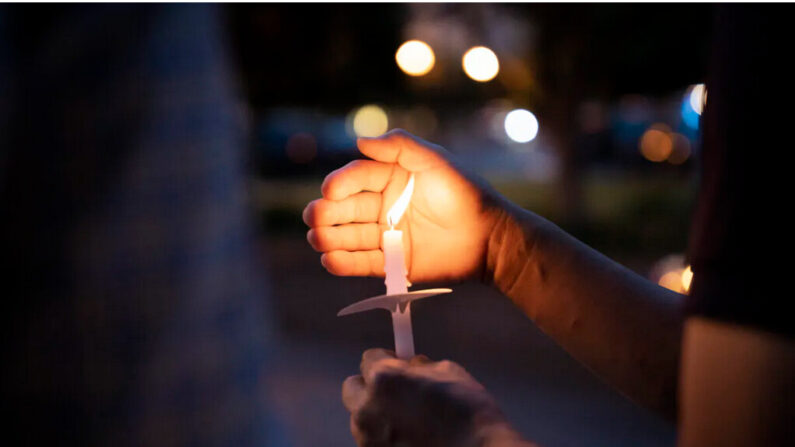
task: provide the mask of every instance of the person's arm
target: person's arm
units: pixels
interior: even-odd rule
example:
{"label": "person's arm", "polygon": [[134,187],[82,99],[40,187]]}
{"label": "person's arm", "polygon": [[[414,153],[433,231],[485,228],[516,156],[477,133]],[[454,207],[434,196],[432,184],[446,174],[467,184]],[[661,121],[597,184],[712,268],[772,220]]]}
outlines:
{"label": "person's arm", "polygon": [[403,189],[410,174],[415,174],[415,187],[411,202],[398,228],[403,230],[410,281],[415,282],[478,277],[494,284],[543,329],[575,357],[629,397],[670,417],[674,415],[681,321],[679,303],[681,296],[652,284],[571,237],[553,224],[510,203],[479,178],[460,168],[446,150],[397,129],[377,138],[358,140],[359,150],[371,160],[358,160],[328,175],[322,186],[323,198],[311,202],[304,211],[304,220],[311,228],[306,236],[313,247],[322,253],[321,262],[330,273],[346,276],[383,276],[383,253],[380,246],[388,209]]}
{"label": "person's arm", "polygon": [[541,329],[555,340],[574,357],[630,398],[661,413],[670,419],[674,419],[682,318],[680,308],[682,296],[650,282],[577,240],[553,224],[534,214],[508,203],[489,238],[486,277],[530,317]]}

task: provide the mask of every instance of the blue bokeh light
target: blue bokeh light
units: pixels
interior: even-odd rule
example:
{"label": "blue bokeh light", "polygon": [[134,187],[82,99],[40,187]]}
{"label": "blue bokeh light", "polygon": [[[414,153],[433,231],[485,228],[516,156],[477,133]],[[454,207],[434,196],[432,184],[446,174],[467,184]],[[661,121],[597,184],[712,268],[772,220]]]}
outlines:
{"label": "blue bokeh light", "polygon": [[690,95],[688,94],[683,97],[681,108],[681,114],[683,122],[691,129],[696,130],[699,128],[699,124],[700,116],[693,108],[690,101]]}

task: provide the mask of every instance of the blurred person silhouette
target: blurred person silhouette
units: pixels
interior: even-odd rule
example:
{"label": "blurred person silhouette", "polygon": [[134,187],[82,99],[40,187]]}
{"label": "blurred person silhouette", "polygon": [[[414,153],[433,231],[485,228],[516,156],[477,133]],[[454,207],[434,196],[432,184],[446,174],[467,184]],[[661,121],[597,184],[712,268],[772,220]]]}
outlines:
{"label": "blurred person silhouette", "polygon": [[262,381],[269,349],[266,289],[246,206],[243,130],[217,6],[205,5],[151,5],[11,6],[0,6],[0,177],[2,202],[2,381],[4,441],[22,445],[284,445],[268,412]]}
{"label": "blurred person silhouette", "polygon": [[[792,105],[792,95],[769,87],[788,85],[792,71],[781,66],[781,58],[790,51],[783,10],[749,6],[720,7],[716,17],[712,71],[707,83],[708,101],[704,114],[701,190],[691,232],[689,256],[694,274],[690,295],[685,297],[650,282],[583,244],[547,220],[508,201],[478,177],[462,169],[445,149],[397,129],[379,137],[358,139],[358,148],[367,159],[357,160],[328,175],[322,186],[322,198],[309,203],[304,211],[308,242],[321,253],[321,263],[331,274],[347,276],[384,276],[380,234],[386,229],[386,213],[413,173],[416,183],[411,204],[397,227],[403,231],[410,282],[479,279],[497,288],[574,357],[629,398],[679,423],[679,446],[785,446],[795,440],[795,327],[789,302],[786,266],[768,254],[771,247],[782,246],[782,234],[773,230],[765,197],[784,191],[773,181],[787,178],[754,148],[774,149],[786,142],[787,123],[772,121],[771,114],[779,104]],[[364,352],[359,374],[344,380],[342,401],[351,414],[351,430],[359,446],[515,446],[528,444],[511,426],[487,391],[460,366],[450,361],[433,362],[420,355],[406,362],[382,348]]]}

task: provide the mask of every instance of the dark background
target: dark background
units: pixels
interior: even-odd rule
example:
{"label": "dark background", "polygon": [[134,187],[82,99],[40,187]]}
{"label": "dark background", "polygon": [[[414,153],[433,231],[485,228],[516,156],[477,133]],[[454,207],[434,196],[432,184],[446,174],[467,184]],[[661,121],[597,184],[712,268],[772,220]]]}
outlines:
{"label": "dark background", "polygon": [[[360,352],[369,347],[391,347],[391,327],[386,314],[368,313],[337,319],[335,311],[354,301],[383,292],[381,280],[331,277],[319,265],[319,256],[306,244],[300,213],[306,203],[318,196],[323,175],[357,157],[349,116],[363,104],[377,104],[386,111],[391,125],[412,123],[411,116],[420,109],[425,125],[402,126],[426,139],[442,144],[514,201],[549,218],[598,249],[654,281],[681,276],[691,211],[698,180],[699,139],[698,118],[687,104],[692,86],[705,80],[713,11],[709,5],[323,5],[235,5],[226,7],[233,58],[238,68],[242,112],[250,128],[251,198],[263,230],[263,250],[269,265],[272,305],[282,348],[268,387],[294,445],[351,445],[347,416],[338,399],[341,380],[357,371]],[[462,363],[495,394],[511,419],[528,438],[550,446],[672,445],[675,429],[608,389],[546,338],[507,300],[480,283],[452,284],[455,293],[417,304],[414,316],[417,350],[435,358],[448,358]],[[643,133],[655,126],[687,143],[691,155],[678,163],[648,161],[638,150]],[[539,136],[529,143],[515,144],[493,130],[495,117],[516,106],[533,111],[540,124]],[[436,51],[436,65],[430,73],[417,79],[404,74],[395,63],[395,50],[407,39],[423,39]],[[489,83],[475,83],[462,72],[460,58],[464,50],[477,44],[492,48],[500,59],[501,73]],[[290,157],[290,140],[302,134],[302,158]]]}

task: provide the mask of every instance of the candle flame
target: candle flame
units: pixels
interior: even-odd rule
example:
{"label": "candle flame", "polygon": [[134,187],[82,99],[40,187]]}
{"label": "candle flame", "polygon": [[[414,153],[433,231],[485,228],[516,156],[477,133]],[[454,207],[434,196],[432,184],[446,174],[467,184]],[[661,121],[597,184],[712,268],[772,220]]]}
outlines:
{"label": "candle flame", "polygon": [[398,223],[408,206],[414,189],[414,174],[412,174],[405,188],[399,197],[387,213],[387,222],[392,228]]}

